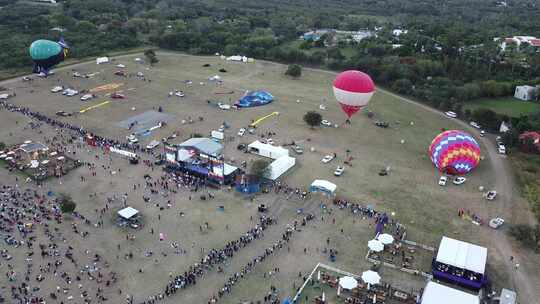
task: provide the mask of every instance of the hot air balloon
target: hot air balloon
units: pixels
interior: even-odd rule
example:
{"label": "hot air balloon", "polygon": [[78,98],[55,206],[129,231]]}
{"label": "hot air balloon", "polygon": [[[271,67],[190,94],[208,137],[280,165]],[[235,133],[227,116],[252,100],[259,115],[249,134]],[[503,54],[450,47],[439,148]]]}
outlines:
{"label": "hot air balloon", "polygon": [[65,41],[61,38],[58,42],[47,40],[40,39],[35,41],[30,45],[29,52],[31,57],[34,64],[33,72],[43,74],[46,76],[48,73],[50,68],[63,61],[67,56],[69,48]]}
{"label": "hot air balloon", "polygon": [[469,134],[463,131],[455,130],[449,130],[437,135],[433,140],[429,148],[429,151],[432,162],[439,171],[450,174],[457,175],[465,174],[476,168],[480,160],[480,155],[481,151],[478,142]]}
{"label": "hot air balloon", "polygon": [[347,116],[350,119],[352,115],[359,111],[360,109],[368,104],[375,90],[375,86],[370,76],[360,71],[352,70],[348,70],[339,74],[334,81],[333,88],[334,95],[341,107],[343,111]]}

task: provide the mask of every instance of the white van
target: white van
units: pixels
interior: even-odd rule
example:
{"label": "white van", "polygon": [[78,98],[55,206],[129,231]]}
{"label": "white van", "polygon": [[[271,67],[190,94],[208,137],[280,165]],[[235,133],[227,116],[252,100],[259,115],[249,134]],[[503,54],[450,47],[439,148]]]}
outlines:
{"label": "white van", "polygon": [[157,147],[158,145],[159,147],[160,141],[154,140],[153,140],[146,146],[146,149],[151,150]]}

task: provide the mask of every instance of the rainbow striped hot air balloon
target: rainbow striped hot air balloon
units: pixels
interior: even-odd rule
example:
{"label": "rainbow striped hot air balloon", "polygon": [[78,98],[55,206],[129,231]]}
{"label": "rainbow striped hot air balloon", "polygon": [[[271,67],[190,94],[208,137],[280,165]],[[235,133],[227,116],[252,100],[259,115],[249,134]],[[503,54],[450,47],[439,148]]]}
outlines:
{"label": "rainbow striped hot air balloon", "polygon": [[480,160],[481,151],[478,142],[469,134],[463,131],[455,130],[449,130],[437,135],[433,140],[429,148],[430,157],[433,163],[438,170],[445,173],[457,175],[465,174],[476,168]]}

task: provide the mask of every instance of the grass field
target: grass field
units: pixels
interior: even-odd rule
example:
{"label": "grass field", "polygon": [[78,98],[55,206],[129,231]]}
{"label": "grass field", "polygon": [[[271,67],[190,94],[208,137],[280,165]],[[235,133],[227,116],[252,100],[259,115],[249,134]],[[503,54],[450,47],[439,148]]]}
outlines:
{"label": "grass field", "polygon": [[[323,71],[305,70],[299,79],[294,80],[284,75],[287,66],[261,61],[248,64],[223,61],[216,57],[200,57],[158,52],[159,63],[152,67],[135,63],[134,55],[118,58],[110,65],[86,64],[75,68],[81,73],[98,73],[87,79],[70,77],[72,67],[46,79],[37,79],[31,83],[16,81],[5,85],[18,94],[10,102],[29,107],[53,117],[58,110],[73,112],[109,99],[102,91],[96,99],[86,102],[51,93],[50,88],[60,84],[82,90],[112,83],[122,83],[120,90],[128,97],[77,116],[58,119],[79,125],[98,134],[123,140],[131,131],[117,127],[119,121],[161,106],[164,112],[175,116],[175,120],[141,140],[142,144],[177,133],[176,144],[195,133],[208,134],[225,122],[231,127],[225,133],[229,139],[223,144],[226,161],[239,164],[242,159],[249,163],[258,158],[235,150],[238,143],[248,143],[270,132],[276,133],[272,137],[277,144],[296,143],[304,146],[305,153],[297,157],[297,166],[281,180],[285,183],[305,189],[316,178],[326,179],[338,185],[337,195],[365,204],[372,204],[376,209],[395,214],[395,219],[408,227],[408,239],[436,247],[443,234],[489,247],[491,240],[479,238],[479,227],[458,218],[455,210],[462,208],[483,210],[482,217],[492,217],[477,187],[482,186],[488,188],[494,183],[493,170],[486,160],[470,175],[465,185],[441,187],[437,185],[438,174],[428,158],[427,149],[432,139],[443,129],[458,128],[455,122],[381,92],[375,94],[368,109],[375,113],[374,120],[368,118],[365,111],[355,116],[351,125],[344,124],[345,118],[333,97],[331,85],[334,75]],[[60,182],[51,182],[47,187],[71,194],[79,203],[78,210],[86,214],[93,214],[96,202],[88,199],[88,193],[99,193],[98,205],[111,193],[130,193],[130,204],[141,210],[155,230],[165,232],[170,240],[178,240],[188,251],[187,255],[159,257],[159,264],[141,255],[146,248],[153,248],[156,253],[169,250],[168,244],[160,242],[146,230],[138,233],[135,242],[124,241],[124,234],[111,224],[84,240],[74,240],[74,248],[92,248],[102,253],[117,252],[116,245],[121,243],[123,252],[131,250],[138,255],[134,261],[117,260],[111,267],[121,275],[120,286],[139,298],[158,291],[168,280],[168,271],[183,272],[191,264],[199,259],[204,249],[219,247],[236,237],[250,225],[250,216],[256,216],[256,203],[269,204],[271,212],[279,215],[279,226],[268,231],[264,239],[246,249],[227,266],[223,274],[210,273],[196,286],[161,303],[205,303],[212,293],[221,287],[226,278],[281,236],[282,228],[296,217],[296,209],[301,208],[314,211],[318,220],[295,237],[289,248],[269,258],[237,285],[231,294],[219,303],[233,303],[262,299],[272,283],[285,295],[290,295],[293,282],[299,283],[298,273],[310,271],[318,262],[329,262],[321,251],[330,237],[332,246],[340,251],[335,266],[358,274],[370,267],[364,258],[368,241],[373,237],[373,222],[360,219],[345,211],[334,210],[329,215],[318,208],[327,198],[315,196],[308,202],[299,202],[271,194],[258,196],[253,203],[236,194],[218,190],[215,201],[188,200],[186,191],[175,195],[173,209],[161,213],[155,205],[146,203],[140,198],[142,190],[130,191],[133,183],[141,182],[148,170],[140,166],[129,166],[125,160],[109,161],[105,157],[98,161],[123,169],[116,176],[108,175],[106,170],[81,185],[77,175],[87,175],[86,169],[80,169]],[[0,135],[8,145],[54,133],[52,129],[40,135],[24,127],[27,118],[0,111]],[[218,102],[232,104],[248,90],[267,89],[277,100],[266,106],[234,111],[222,111],[214,105]],[[320,111],[323,117],[339,126],[310,129],[301,118],[310,110]],[[262,123],[254,135],[236,136],[237,130],[248,125],[252,120],[277,110],[281,114]],[[382,280],[409,288],[421,288],[425,282],[414,278],[408,279],[385,271]],[[148,82],[132,76],[125,78],[112,75],[118,63],[125,64],[129,73],[143,72]],[[335,167],[343,164],[347,149],[354,159],[341,178],[333,175]],[[199,234],[199,224],[208,220],[215,229]],[[336,153],[338,158],[327,164],[321,164],[320,159],[328,153]],[[169,90],[184,90],[186,98],[167,97]],[[390,127],[384,130],[372,124],[375,119],[389,121]],[[271,278],[265,278],[264,273],[278,266],[282,270]],[[82,151],[80,157],[95,162],[95,153]],[[223,84],[219,85],[207,80],[217,74],[223,78]],[[391,167],[389,177],[378,176],[379,169]],[[504,279],[504,274],[495,262],[494,272]],[[217,205],[226,205],[226,213],[217,213]],[[110,294],[119,303],[125,295]],[[186,211],[186,218],[178,218],[178,211]],[[190,118],[196,121],[192,124],[182,124]],[[326,105],[327,111],[318,110],[321,104]],[[2,172],[4,180],[13,179]],[[166,199],[155,197],[162,205]],[[194,83],[187,86],[184,80],[190,80]],[[144,274],[137,272],[144,267]],[[333,225],[330,218],[337,219]],[[504,281],[494,283],[504,285]]]}
{"label": "grass field", "polygon": [[487,108],[492,110],[498,113],[503,115],[507,115],[511,117],[518,117],[521,115],[527,115],[539,112],[540,110],[540,103],[536,102],[531,102],[523,101],[510,97],[508,98],[496,99],[482,99],[465,103],[464,110],[467,109],[474,110],[480,108]]}

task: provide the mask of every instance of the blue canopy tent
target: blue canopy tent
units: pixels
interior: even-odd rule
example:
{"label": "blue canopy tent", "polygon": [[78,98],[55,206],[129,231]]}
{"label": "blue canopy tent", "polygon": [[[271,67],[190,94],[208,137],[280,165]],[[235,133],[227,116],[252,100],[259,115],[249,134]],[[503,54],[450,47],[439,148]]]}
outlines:
{"label": "blue canopy tent", "polygon": [[236,106],[242,108],[248,107],[252,107],[264,105],[271,103],[274,99],[273,95],[266,91],[251,91],[253,92],[249,92],[244,96],[237,101]]}

